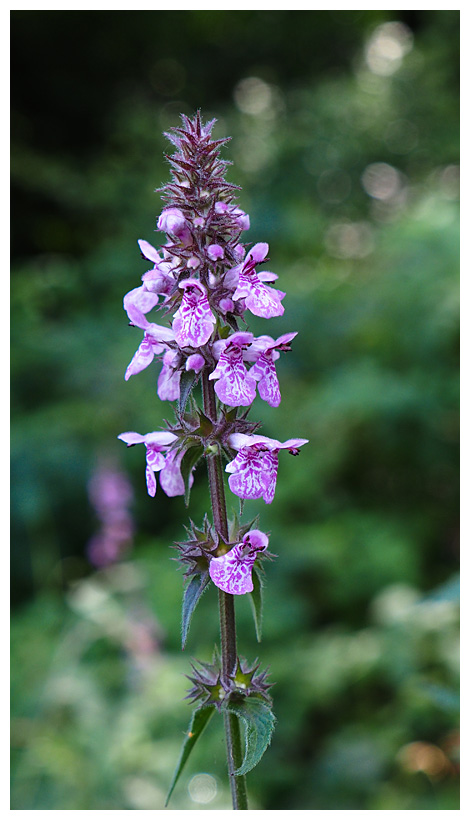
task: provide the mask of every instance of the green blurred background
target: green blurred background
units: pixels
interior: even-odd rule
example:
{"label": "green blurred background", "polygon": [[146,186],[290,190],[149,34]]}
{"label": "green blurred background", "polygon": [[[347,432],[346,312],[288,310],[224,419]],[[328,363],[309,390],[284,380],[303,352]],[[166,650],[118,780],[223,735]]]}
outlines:
{"label": "green blurred background", "polygon": [[[296,460],[282,454],[275,502],[246,502],[245,517],[259,513],[277,560],[268,564],[263,643],[257,645],[247,600],[237,607],[240,653],[270,666],[277,725],[272,745],[248,780],[251,809],[458,809],[458,509],[459,15],[458,11],[14,11],[11,15],[12,55],[12,427],[12,809],[161,809],[191,709],[184,700],[191,657],[210,660],[218,635],[215,589],[205,595],[196,611],[185,653],[180,650],[180,606],[183,581],[168,545],[183,537],[188,515],[198,524],[209,506],[204,469],[198,467],[189,512],[181,500],[146,496],[143,452],[123,448],[118,432],[157,430],[172,409],[157,399],[153,366],[125,383],[123,375],[141,336],[128,326],[121,301],[147,268],[138,251],[137,238],[159,241],[153,231],[162,204],[154,189],[169,179],[162,131],[178,124],[180,112],[219,119],[213,136],[233,136],[223,155],[235,163],[227,178],[243,187],[239,205],[252,216],[248,241],[267,241],[280,288],[287,292],[284,317],[252,321],[255,333],[300,331],[293,349],[278,365],[284,401],[275,411],[257,398],[250,415],[263,421],[263,434],[282,439],[296,435],[311,440]],[[229,809],[221,722],[214,719],[189,762],[171,801],[173,809]],[[134,496],[124,513],[129,533],[117,561],[96,567],[90,559],[90,545],[103,526],[90,497],[90,484],[108,464]]]}

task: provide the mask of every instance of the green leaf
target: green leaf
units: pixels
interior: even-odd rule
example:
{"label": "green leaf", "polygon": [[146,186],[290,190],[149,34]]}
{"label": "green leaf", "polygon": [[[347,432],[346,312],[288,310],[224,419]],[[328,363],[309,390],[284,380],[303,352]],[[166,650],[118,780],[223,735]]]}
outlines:
{"label": "green leaf", "polygon": [[193,713],[189,727],[184,740],[179,760],[177,764],[165,803],[165,807],[167,806],[180,775],[186,763],[193,748],[213,714],[215,709],[214,705],[198,707]]}
{"label": "green leaf", "polygon": [[178,401],[178,409],[180,414],[184,413],[188,398],[200,375],[194,371],[188,371],[184,370],[181,372],[180,385],[180,393]]}
{"label": "green leaf", "polygon": [[193,446],[188,447],[181,461],[181,472],[185,486],[185,494],[184,498],[186,507],[189,505],[190,489],[190,478],[193,469],[201,457],[204,450],[203,446],[198,444]]}
{"label": "green leaf", "polygon": [[209,572],[194,575],[191,579],[186,588],[183,595],[182,618],[182,649],[185,648],[189,628],[193,613],[200,598],[207,587],[209,582]]}
{"label": "green leaf", "polygon": [[246,774],[256,766],[270,743],[275,723],[275,717],[270,708],[264,701],[255,697],[248,697],[240,702],[230,702],[222,706],[223,709],[234,714],[244,723],[245,731],[245,752],[242,764],[233,774],[240,775]]}
{"label": "green leaf", "polygon": [[253,568],[252,581],[253,579],[253,591],[249,595],[254,621],[257,641],[261,643],[263,605],[263,598],[262,591],[263,585],[260,571],[256,565]]}
{"label": "green leaf", "polygon": [[199,426],[195,432],[200,436],[207,438],[213,431],[214,427],[213,423],[199,408],[197,411],[197,415],[199,422]]}

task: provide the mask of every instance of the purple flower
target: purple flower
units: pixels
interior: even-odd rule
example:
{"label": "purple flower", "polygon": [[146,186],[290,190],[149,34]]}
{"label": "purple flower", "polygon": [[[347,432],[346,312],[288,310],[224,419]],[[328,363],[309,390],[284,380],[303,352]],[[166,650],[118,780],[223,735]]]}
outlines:
{"label": "purple flower", "polygon": [[250,376],[254,378],[258,383],[258,389],[260,397],[272,407],[278,407],[281,401],[281,395],[275,366],[274,362],[278,359],[280,355],[279,351],[287,351],[291,349],[289,344],[298,333],[295,332],[282,335],[275,340],[268,336],[263,336],[255,339],[246,356],[249,361],[256,357],[256,361],[250,371]]}
{"label": "purple flower", "polygon": [[257,243],[247,254],[243,263],[227,273],[225,281],[226,285],[237,282],[233,296],[234,300],[243,298],[246,306],[254,315],[266,318],[283,315],[284,311],[281,301],[284,297],[285,293],[265,285],[263,281],[271,281],[276,278],[275,274],[268,272],[257,274],[255,268],[256,264],[263,262],[267,255],[269,247],[266,243]]}
{"label": "purple flower", "polygon": [[216,261],[224,257],[224,249],[218,244],[213,244],[206,247],[206,251],[207,255],[212,261]]}
{"label": "purple flower", "polygon": [[195,353],[190,355],[186,360],[185,368],[187,371],[194,370],[197,374],[202,370],[205,365],[205,360],[203,356],[199,354]]}
{"label": "purple flower", "polygon": [[256,381],[247,371],[243,361],[243,352],[253,339],[253,334],[246,332],[236,332],[226,340],[217,343],[217,348],[223,344],[224,346],[215,370],[209,376],[209,380],[218,379],[214,387],[216,394],[223,403],[231,407],[242,406],[249,406],[254,400],[256,393]]}
{"label": "purple flower", "polygon": [[143,435],[133,432],[127,432],[120,434],[117,438],[125,442],[128,447],[141,443],[145,444],[146,450],[146,479],[148,494],[154,498],[156,491],[156,472],[160,472],[160,483],[164,492],[169,496],[184,495],[184,484],[180,469],[181,457],[170,450],[166,458],[163,454],[177,440],[177,436],[167,431],[157,431]]}
{"label": "purple flower", "polygon": [[241,542],[233,547],[229,552],[222,556],[211,559],[209,567],[210,577],[216,586],[228,594],[242,595],[253,591],[252,572],[258,553],[263,552],[268,546],[268,536],[259,530],[252,530],[246,534]]}
{"label": "purple flower", "polygon": [[151,292],[143,285],[130,291],[124,297],[123,302],[123,306],[131,323],[139,326],[143,316],[151,310],[159,302],[159,297],[157,293]]}
{"label": "purple flower", "polygon": [[219,302],[219,309],[222,314],[227,314],[225,313],[233,312],[234,306],[233,300],[227,297],[222,297]]}
{"label": "purple flower", "polygon": [[274,497],[277,475],[279,450],[288,449],[292,454],[297,455],[299,447],[309,441],[304,439],[290,439],[283,442],[259,435],[248,435],[236,433],[229,436],[229,443],[232,448],[238,451],[237,455],[226,467],[226,471],[230,473],[229,486],[233,493],[241,498],[248,499],[256,499],[262,497],[267,504],[271,503]]}
{"label": "purple flower", "polygon": [[250,220],[249,215],[242,210],[240,208],[221,201],[218,201],[215,206],[215,212],[219,214],[223,214],[227,213],[235,219],[237,226],[240,230],[248,230],[250,227]]}
{"label": "purple flower", "polygon": [[216,319],[210,309],[205,287],[196,279],[187,279],[179,283],[179,287],[184,289],[181,305],[174,315],[173,330],[176,341],[181,348],[188,347],[199,347],[207,343],[211,336]]}
{"label": "purple flower", "polygon": [[132,376],[142,371],[151,364],[155,356],[160,354],[166,349],[163,343],[156,340],[149,334],[145,333],[142,341],[127,368],[125,374],[126,381]]}
{"label": "purple flower", "polygon": [[[183,451],[178,453],[171,449],[166,456],[164,468],[160,471],[160,484],[165,493],[169,497],[184,495],[185,491],[184,481],[181,472],[181,463],[183,456]],[[192,474],[189,480],[189,485],[191,488],[194,479]]]}
{"label": "purple flower", "polygon": [[178,238],[185,243],[191,241],[191,236],[186,219],[183,213],[179,208],[171,207],[163,210],[158,219],[157,224],[157,229]]}
{"label": "purple flower", "polygon": [[170,259],[165,260],[153,246],[145,240],[140,239],[138,242],[141,253],[144,258],[154,262],[154,268],[141,275],[144,288],[150,292],[167,296],[175,288],[175,281],[172,271],[172,264]]}
{"label": "purple flower", "polygon": [[104,566],[112,563],[117,560],[131,547],[134,528],[129,508],[133,495],[132,488],[125,474],[115,464],[105,462],[99,464],[88,484],[88,495],[100,522],[100,527],[87,544],[87,552],[89,560],[96,566]]}
{"label": "purple flower", "polygon": [[133,318],[133,325],[145,330],[144,337],[142,341],[128,366],[125,375],[126,382],[131,376],[140,372],[150,365],[156,355],[163,353],[167,348],[166,342],[174,341],[174,332],[170,329],[153,323],[149,323],[145,316],[136,307],[131,311]]}
{"label": "purple flower", "polygon": [[178,360],[180,355],[178,350],[167,350],[163,357],[163,366],[160,372],[157,383],[157,394],[161,400],[175,401],[179,398],[180,392],[180,386],[181,370],[175,369],[173,364]]}

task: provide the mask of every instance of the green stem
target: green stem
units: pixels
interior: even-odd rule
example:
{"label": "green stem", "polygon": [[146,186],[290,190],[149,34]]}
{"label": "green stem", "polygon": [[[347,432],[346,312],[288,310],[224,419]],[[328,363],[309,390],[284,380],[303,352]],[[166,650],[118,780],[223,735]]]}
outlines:
{"label": "green stem", "polygon": [[[241,766],[243,758],[242,743],[239,721],[235,714],[224,712],[224,721],[226,740],[228,770],[231,789],[233,810],[247,810],[248,806],[245,776],[234,775],[235,770]],[[234,596],[219,590],[219,609],[221,644],[222,675],[226,680],[235,671],[237,660]],[[222,459],[219,452],[207,456],[207,462],[209,483],[214,525],[221,536],[228,542],[228,529]],[[202,374],[204,413],[213,422],[217,421],[216,401],[213,383],[208,380],[208,371]]]}

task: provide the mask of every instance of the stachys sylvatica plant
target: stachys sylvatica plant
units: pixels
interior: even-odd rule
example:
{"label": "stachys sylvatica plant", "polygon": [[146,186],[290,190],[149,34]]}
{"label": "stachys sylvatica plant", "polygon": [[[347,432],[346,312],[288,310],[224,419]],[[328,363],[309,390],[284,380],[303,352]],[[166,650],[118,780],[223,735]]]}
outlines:
{"label": "stachys sylvatica plant", "polygon": [[[191,619],[200,597],[211,583],[218,587],[221,646],[210,661],[193,663],[188,698],[196,705],[169,790],[167,803],[194,745],[215,712],[222,716],[225,729],[229,778],[234,809],[248,809],[245,776],[258,763],[270,741],[275,721],[266,673],[238,654],[234,607],[236,596],[250,595],[258,641],[260,637],[264,559],[273,557],[268,550],[268,535],[258,529],[257,522],[241,523],[242,505],[228,520],[224,476],[227,472],[229,491],[240,499],[263,499],[268,505],[274,500],[279,458],[285,451],[295,456],[307,440],[299,437],[281,441],[258,434],[259,424],[247,416],[257,394],[273,408],[282,401],[275,365],[282,352],[289,351],[296,332],[256,337],[249,329],[250,314],[268,319],[283,315],[285,293],[272,286],[278,275],[260,268],[268,257],[267,243],[247,244],[240,239],[250,225],[249,216],[237,205],[237,187],[223,178],[229,162],[220,158],[220,149],[229,139],[211,139],[214,122],[202,123],[199,111],[192,119],[182,115],[182,125],[165,134],[176,150],[168,159],[172,178],[159,191],[165,204],[156,224],[163,237],[157,248],[144,239],[138,240],[141,254],[151,265],[142,276],[142,284],[125,295],[123,304],[131,326],[143,330],[143,337],[126,371],[126,381],[157,361],[161,364],[157,385],[158,399],[174,403],[174,420],[166,422],[166,428],[146,433],[124,432],[117,437],[129,446],[144,444],[147,494],[155,496],[158,480],[166,496],[184,495],[187,506],[197,463],[206,462],[212,514],[197,527],[192,521],[187,527],[187,540],[177,543],[178,559],[185,568],[182,616],[182,643],[184,649]],[[151,321],[157,311],[165,324]]]}

